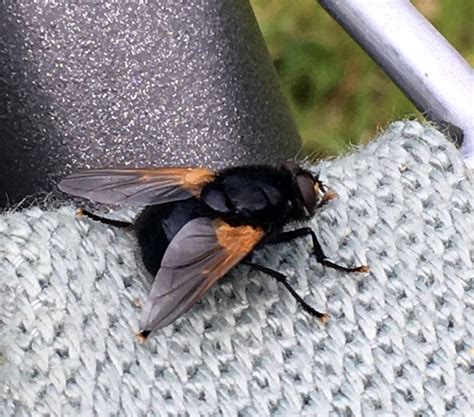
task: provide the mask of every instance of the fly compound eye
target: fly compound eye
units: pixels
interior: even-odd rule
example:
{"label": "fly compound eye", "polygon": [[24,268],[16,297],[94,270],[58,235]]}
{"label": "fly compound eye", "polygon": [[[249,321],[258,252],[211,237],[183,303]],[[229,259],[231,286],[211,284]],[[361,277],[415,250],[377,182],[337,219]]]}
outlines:
{"label": "fly compound eye", "polygon": [[302,196],[305,209],[307,210],[309,214],[313,213],[316,206],[317,197],[315,188],[314,181],[311,177],[304,175],[298,175],[296,176],[298,187]]}

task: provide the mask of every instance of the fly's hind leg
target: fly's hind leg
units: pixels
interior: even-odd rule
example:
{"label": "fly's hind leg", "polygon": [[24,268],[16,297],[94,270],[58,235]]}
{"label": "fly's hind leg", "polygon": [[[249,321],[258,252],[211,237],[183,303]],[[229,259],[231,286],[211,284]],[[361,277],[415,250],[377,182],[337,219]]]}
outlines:
{"label": "fly's hind leg", "polygon": [[128,228],[133,226],[133,223],[129,222],[111,219],[105,218],[97,215],[85,209],[81,208],[79,208],[76,213],[76,216],[80,218],[80,217],[85,216],[90,218],[93,220],[109,225],[120,228]]}
{"label": "fly's hind leg", "polygon": [[267,267],[248,261],[244,261],[244,263],[254,269],[264,273],[274,278],[279,282],[284,285],[286,289],[290,292],[300,306],[308,313],[313,316],[318,318],[321,322],[326,323],[329,319],[329,315],[320,312],[316,310],[304,301],[302,297],[292,288],[288,281],[287,277],[283,274],[277,271],[275,271]]}

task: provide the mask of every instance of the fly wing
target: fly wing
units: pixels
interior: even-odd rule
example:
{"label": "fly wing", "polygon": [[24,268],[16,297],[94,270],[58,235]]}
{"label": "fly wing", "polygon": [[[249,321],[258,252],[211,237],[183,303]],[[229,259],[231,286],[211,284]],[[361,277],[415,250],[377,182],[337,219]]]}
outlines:
{"label": "fly wing", "polygon": [[145,305],[140,320],[140,333],[144,338],[152,331],[167,326],[183,314],[196,302],[202,297],[209,287],[246,256],[264,236],[264,230],[245,225],[233,227],[221,220],[214,220],[206,218],[198,218],[190,221],[176,234],[167,249]]}
{"label": "fly wing", "polygon": [[213,180],[215,175],[213,171],[203,168],[187,168],[169,167],[171,168],[129,169],[95,169],[84,171],[68,176],[59,183],[59,189],[69,194],[86,198],[93,201],[110,204],[119,204],[131,206],[142,206],[160,204],[189,198],[193,196],[199,196],[202,188],[205,184]]}

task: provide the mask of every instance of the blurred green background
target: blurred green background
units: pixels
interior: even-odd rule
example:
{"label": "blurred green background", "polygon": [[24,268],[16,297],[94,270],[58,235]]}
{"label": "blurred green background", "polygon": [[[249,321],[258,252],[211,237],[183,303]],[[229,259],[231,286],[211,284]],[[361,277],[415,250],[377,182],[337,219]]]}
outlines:
{"label": "blurred green background", "polygon": [[[250,0],[280,78],[281,85],[290,105],[304,143],[305,154],[324,157],[341,153],[352,143],[365,143],[390,121],[406,117],[421,117],[416,109],[401,92],[334,20],[323,10],[315,0]],[[415,0],[414,4],[468,61],[472,66],[474,62],[474,12],[474,0]]]}

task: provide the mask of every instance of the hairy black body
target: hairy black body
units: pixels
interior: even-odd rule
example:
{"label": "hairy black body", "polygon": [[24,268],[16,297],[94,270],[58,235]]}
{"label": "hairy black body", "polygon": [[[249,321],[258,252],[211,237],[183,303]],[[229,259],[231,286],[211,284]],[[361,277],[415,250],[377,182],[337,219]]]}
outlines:
{"label": "hairy black body", "polygon": [[322,183],[308,171],[289,161],[279,167],[263,166],[244,166],[226,169],[216,173],[202,168],[106,169],[92,170],[70,176],[61,182],[60,188],[64,191],[100,202],[139,206],[146,206],[133,224],[106,219],[84,211],[90,218],[120,227],[133,227],[141,249],[143,262],[148,271],[155,277],[149,298],[144,308],[140,322],[140,336],[145,339],[152,330],[166,326],[180,316],[199,300],[211,285],[233,267],[242,262],[251,267],[275,278],[285,286],[307,312],[324,320],[328,316],[315,310],[303,301],[281,273],[251,262],[249,257],[255,248],[267,243],[285,242],[304,236],[311,236],[315,258],[323,265],[347,272],[364,272],[369,269],[365,266],[350,268],[337,265],[326,258],[314,232],[308,227],[283,232],[283,227],[289,222],[303,220],[312,216],[317,208],[326,203],[335,194],[327,193]]}
{"label": "hairy black body", "polygon": [[221,217],[230,223],[236,225],[246,224],[263,227],[268,229],[281,227],[289,221],[294,220],[300,220],[303,216],[298,203],[299,191],[295,186],[293,177],[288,169],[265,166],[246,166],[228,169],[221,172],[214,181],[204,186],[201,195],[201,201],[211,209],[216,217]]}
{"label": "hairy black body", "polygon": [[299,210],[297,190],[294,185],[291,173],[285,169],[280,169],[268,166],[246,166],[227,169],[219,173],[215,180],[203,187],[200,198],[190,198],[186,200],[147,207],[139,216],[135,222],[134,227],[142,254],[142,258],[145,266],[152,275],[156,275],[167,247],[171,241],[182,227],[193,219],[200,217],[221,218],[233,226],[247,225],[263,227],[268,237],[275,235],[288,221],[303,220],[305,214]]}

